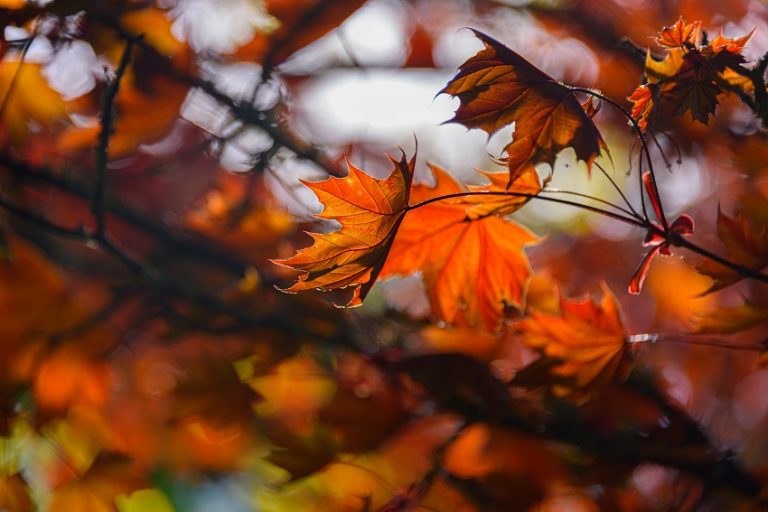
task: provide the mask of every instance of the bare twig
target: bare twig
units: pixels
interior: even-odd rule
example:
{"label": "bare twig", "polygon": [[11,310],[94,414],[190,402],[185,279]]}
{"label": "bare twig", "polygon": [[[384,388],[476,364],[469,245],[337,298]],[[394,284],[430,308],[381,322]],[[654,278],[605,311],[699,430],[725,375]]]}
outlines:
{"label": "bare twig", "polygon": [[127,40],[114,76],[109,82],[103,96],[101,118],[101,129],[96,150],[96,173],[91,202],[91,211],[96,221],[96,234],[103,235],[105,228],[105,215],[104,200],[109,143],[112,134],[114,121],[114,105],[119,89],[121,80],[127,70],[131,59],[132,49],[138,38],[131,38]]}

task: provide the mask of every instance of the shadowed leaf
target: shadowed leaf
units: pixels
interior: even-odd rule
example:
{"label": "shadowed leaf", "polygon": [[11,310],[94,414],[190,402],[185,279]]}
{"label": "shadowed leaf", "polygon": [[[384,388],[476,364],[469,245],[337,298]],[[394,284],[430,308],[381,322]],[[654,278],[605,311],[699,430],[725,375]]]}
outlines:
{"label": "shadowed leaf", "polygon": [[460,106],[451,120],[470,128],[480,128],[491,134],[511,123],[515,123],[513,139],[505,148],[510,183],[538,163],[554,164],[557,154],[569,146],[575,150],[577,158],[586,162],[588,170],[595,159],[607,147],[590,117],[594,112],[589,101],[586,112],[570,88],[560,83],[496,40],[478,31],[473,32],[484,43],[485,48],[464,63],[457,74],[441,92],[460,98]]}

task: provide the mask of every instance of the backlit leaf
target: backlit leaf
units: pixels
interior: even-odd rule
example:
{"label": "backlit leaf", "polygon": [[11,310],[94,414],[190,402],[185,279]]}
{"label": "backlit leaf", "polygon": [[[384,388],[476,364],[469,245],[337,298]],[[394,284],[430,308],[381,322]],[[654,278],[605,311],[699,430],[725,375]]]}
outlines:
{"label": "backlit leaf", "polygon": [[633,103],[632,115],[642,130],[646,130],[649,122],[657,111],[668,115],[681,116],[689,112],[694,120],[706,124],[718,105],[717,96],[725,92],[723,85],[728,89],[736,87],[748,92],[749,88],[734,70],[745,60],[741,54],[752,34],[733,39],[718,35],[705,45],[701,44],[702,27],[700,20],[687,25],[681,17],[676,24],[661,31],[657,39],[658,43],[668,49],[663,60],[656,60],[649,50],[646,55],[645,72],[648,83],[639,86],[628,99]]}
{"label": "backlit leaf", "polygon": [[605,385],[613,381],[619,372],[626,349],[626,334],[615,297],[607,286],[603,284],[603,298],[598,304],[589,298],[574,299],[561,298],[559,316],[531,310],[528,317],[514,324],[524,344],[541,352],[543,359],[520,372],[518,382],[531,380],[534,365],[538,369],[545,365],[544,376],[540,378],[558,395],[566,395]]}
{"label": "backlit leaf", "polygon": [[68,107],[60,94],[52,89],[42,74],[42,65],[37,63],[29,63],[18,60],[7,60],[0,63],[0,100],[4,105],[2,116],[3,129],[14,143],[23,141],[29,136],[32,122],[50,128],[54,123],[68,121]]}
{"label": "backlit leaf", "polygon": [[96,460],[93,465],[84,475],[76,477],[54,489],[49,512],[69,512],[75,510],[86,512],[113,512],[115,508],[115,501],[118,496],[130,493],[144,486],[142,479],[135,474],[129,464],[123,460],[104,460]]}
{"label": "backlit leaf", "polygon": [[[400,228],[380,277],[410,274],[421,271],[434,316],[445,322],[483,326],[488,330],[494,330],[499,326],[507,306],[521,308],[523,293],[530,271],[523,248],[536,242],[537,238],[526,229],[513,222],[489,214],[491,210],[508,213],[522,206],[528,198],[506,197],[506,204],[499,201],[505,196],[490,195],[486,196],[470,196],[434,202],[414,209],[408,213]],[[413,187],[411,198],[413,204],[441,196],[466,192],[465,188],[439,167],[430,166],[437,182],[434,188],[419,184]],[[530,182],[525,181],[522,186],[528,194],[531,190]],[[514,182],[509,192],[516,191]]]}
{"label": "backlit leaf", "polygon": [[35,508],[29,494],[29,489],[25,481],[21,475],[17,473],[10,475],[0,475],[0,510],[12,512],[32,512]]}
{"label": "backlit leaf", "polygon": [[742,304],[734,306],[727,306],[716,309],[700,319],[696,325],[696,332],[707,334],[731,334],[752,328],[764,322],[768,321],[768,304],[745,300]]}
{"label": "backlit leaf", "polygon": [[[760,270],[768,265],[768,232],[764,226],[761,228],[755,225],[744,212],[731,217],[718,210],[717,233],[719,238],[725,246],[728,259],[753,270]],[[715,282],[707,292],[720,290],[745,278],[736,271],[710,260],[706,260],[696,267],[699,272],[712,278]]]}
{"label": "backlit leaf", "polygon": [[588,170],[601,151],[607,151],[606,145],[588,113],[580,103],[571,89],[538,69],[519,55],[492,38],[478,31],[473,31],[486,47],[464,63],[457,74],[441,92],[460,98],[460,106],[451,120],[470,128],[480,128],[491,134],[511,123],[515,123],[513,139],[505,148],[510,183],[534,165],[541,163],[554,164],[557,154],[569,146],[575,150],[577,158],[586,162]]}
{"label": "backlit leaf", "polygon": [[390,250],[393,240],[406,212],[413,173],[415,157],[408,162],[404,154],[399,161],[391,159],[395,169],[387,180],[377,180],[349,163],[349,174],[343,178],[330,177],[327,181],[316,183],[304,182],[314,192],[325,208],[317,217],[336,220],[342,225],[338,231],[327,234],[310,233],[314,240],[313,246],[300,250],[294,257],[274,262],[302,272],[297,283],[285,290],[291,292],[313,289],[329,290],[350,287],[355,289],[346,306],[360,305],[378,276]]}

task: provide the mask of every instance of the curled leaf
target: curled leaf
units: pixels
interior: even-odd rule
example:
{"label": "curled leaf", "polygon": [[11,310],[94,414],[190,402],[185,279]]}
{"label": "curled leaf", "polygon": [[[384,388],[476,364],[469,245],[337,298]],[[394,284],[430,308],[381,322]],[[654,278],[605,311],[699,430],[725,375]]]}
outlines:
{"label": "curled leaf", "polygon": [[557,154],[569,146],[575,150],[577,158],[587,163],[587,169],[603,150],[608,148],[590,117],[596,112],[591,102],[582,107],[572,89],[554,79],[496,40],[476,30],[475,34],[486,47],[464,63],[456,75],[441,92],[460,98],[460,105],[451,121],[472,128],[480,128],[491,134],[511,123],[515,123],[513,139],[505,148],[510,183],[539,163],[554,164]]}

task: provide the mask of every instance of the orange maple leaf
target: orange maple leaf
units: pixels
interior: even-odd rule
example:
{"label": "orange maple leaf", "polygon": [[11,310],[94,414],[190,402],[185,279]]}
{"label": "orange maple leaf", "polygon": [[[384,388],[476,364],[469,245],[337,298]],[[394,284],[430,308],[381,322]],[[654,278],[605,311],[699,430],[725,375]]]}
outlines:
{"label": "orange maple leaf", "polygon": [[718,103],[717,96],[728,90],[737,88],[748,92],[749,87],[744,79],[735,69],[745,61],[741,53],[753,34],[754,30],[745,36],[733,39],[718,35],[705,45],[701,44],[701,21],[696,21],[688,25],[681,17],[675,25],[663,28],[656,40],[659,44],[667,49],[666,57],[659,61],[652,57],[650,50],[646,54],[645,71],[648,84],[640,85],[628,98],[633,104],[632,115],[642,130],[646,130],[650,119],[657,110],[667,111],[675,116],[682,116],[688,111],[696,121],[707,124],[710,115],[714,113]]}
{"label": "orange maple leaf", "polygon": [[656,40],[659,45],[670,48],[684,47],[685,45],[697,46],[701,39],[701,33],[702,25],[701,21],[696,21],[690,24],[686,24],[683,17],[680,17],[674,25],[663,27]]}
{"label": "orange maple leaf", "polygon": [[353,287],[355,292],[345,306],[359,306],[377,278],[390,250],[394,237],[407,210],[416,156],[408,162],[404,153],[399,161],[390,158],[395,167],[393,173],[385,180],[377,180],[348,163],[349,173],[345,178],[332,177],[320,183],[304,182],[316,195],[325,208],[317,217],[337,220],[342,225],[339,230],[329,234],[308,233],[315,239],[312,246],[301,250],[291,258],[272,261],[302,272],[297,283],[284,291],[295,292],[312,289],[330,290]]}
{"label": "orange maple leaf", "polygon": [[[758,271],[768,266],[768,230],[765,226],[759,227],[759,222],[751,218],[750,212],[742,211],[734,217],[730,217],[718,210],[717,227],[717,235],[726,248],[728,259],[751,269]],[[707,293],[714,292],[744,279],[743,275],[732,269],[710,260],[705,260],[695,269],[700,273],[710,277],[715,281]]]}
{"label": "orange maple leaf", "polygon": [[[434,316],[447,323],[480,324],[489,330],[497,329],[504,314],[505,306],[520,308],[523,293],[530,271],[523,247],[535,243],[538,239],[526,229],[511,221],[500,218],[494,214],[506,215],[522,206],[528,198],[497,195],[475,195],[443,200],[412,209],[402,223],[380,277],[410,274],[421,271]],[[468,192],[443,170],[433,164],[431,168],[437,182],[433,189],[424,185],[415,185],[410,193],[413,204],[443,196]],[[513,194],[519,184],[523,193],[537,193],[530,176],[524,175],[509,187]],[[492,184],[475,190],[487,192],[498,190],[498,184]]]}
{"label": "orange maple leaf", "polygon": [[513,139],[505,148],[510,183],[535,164],[542,163],[554,164],[557,154],[569,146],[575,150],[577,158],[586,162],[588,169],[603,149],[607,152],[607,147],[590,116],[594,111],[588,101],[589,114],[580,103],[572,89],[560,83],[493,38],[475,30],[475,34],[486,47],[464,63],[454,78],[439,92],[460,98],[460,105],[450,122],[459,123],[469,128],[481,128],[490,134],[511,123],[515,123]]}
{"label": "orange maple leaf", "polygon": [[746,299],[740,304],[732,306],[723,306],[698,319],[695,326],[696,333],[711,334],[734,334],[751,328],[768,321],[768,303],[764,302],[759,302]]}
{"label": "orange maple leaf", "polygon": [[616,299],[608,287],[603,283],[603,299],[598,304],[588,298],[572,300],[561,298],[559,315],[555,315],[534,310],[530,311],[529,316],[514,324],[524,344],[542,353],[542,359],[523,369],[515,379],[519,382],[542,382],[549,386],[556,395],[563,396],[581,392],[609,384],[620,372],[626,348],[626,334]]}

